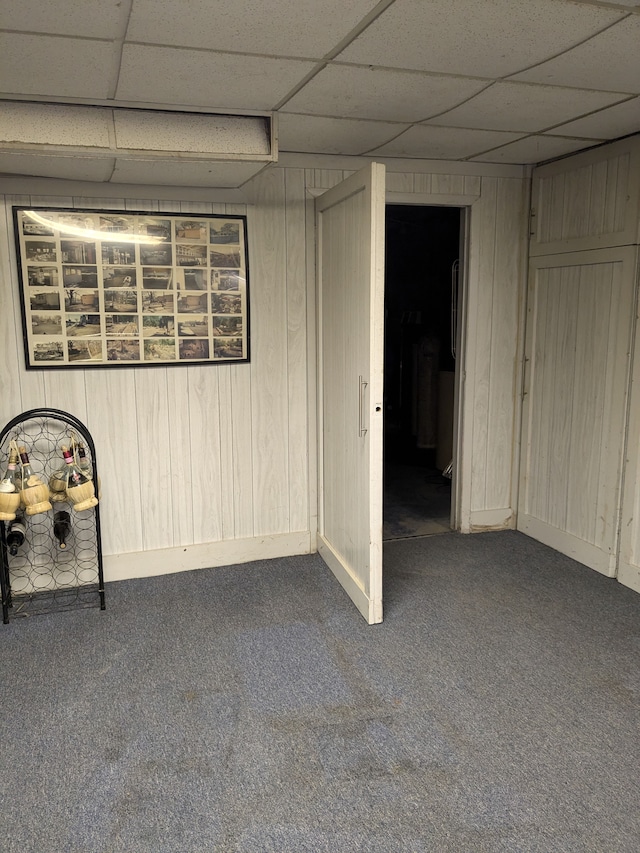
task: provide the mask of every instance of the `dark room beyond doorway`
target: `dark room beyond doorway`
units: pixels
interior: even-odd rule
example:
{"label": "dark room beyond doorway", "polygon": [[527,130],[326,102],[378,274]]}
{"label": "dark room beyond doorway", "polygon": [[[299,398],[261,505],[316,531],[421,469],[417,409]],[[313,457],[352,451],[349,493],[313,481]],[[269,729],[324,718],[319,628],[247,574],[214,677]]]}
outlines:
{"label": "dark room beyond doorway", "polygon": [[385,314],[385,403],[384,540],[428,535],[450,531],[451,501],[451,481],[448,469],[453,457],[453,422],[455,375],[455,324],[459,285],[461,214],[460,208],[411,205],[386,205]]}

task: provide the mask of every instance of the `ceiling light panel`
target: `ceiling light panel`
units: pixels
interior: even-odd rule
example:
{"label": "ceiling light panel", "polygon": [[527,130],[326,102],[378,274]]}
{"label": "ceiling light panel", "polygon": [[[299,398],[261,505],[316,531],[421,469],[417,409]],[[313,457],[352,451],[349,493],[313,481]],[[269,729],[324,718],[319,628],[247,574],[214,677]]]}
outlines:
{"label": "ceiling light panel", "polygon": [[221,157],[225,156],[263,159],[271,155],[270,121],[265,118],[246,116],[216,116],[197,114],[126,110],[114,110],[114,119],[116,143],[118,149],[170,151],[192,154],[213,154]]}

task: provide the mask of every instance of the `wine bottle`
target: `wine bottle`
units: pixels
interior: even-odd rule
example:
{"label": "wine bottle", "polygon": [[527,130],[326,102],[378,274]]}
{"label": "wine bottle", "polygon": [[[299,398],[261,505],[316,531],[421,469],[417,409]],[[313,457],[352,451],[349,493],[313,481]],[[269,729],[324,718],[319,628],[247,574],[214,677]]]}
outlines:
{"label": "wine bottle", "polygon": [[96,505],[99,501],[95,496],[95,488],[93,483],[81,470],[74,460],[73,454],[67,446],[62,446],[62,451],[66,466],[66,491],[75,511],[82,511]]}
{"label": "wine bottle", "polygon": [[23,545],[26,535],[26,528],[23,515],[19,512],[13,522],[11,522],[7,536],[6,541],[9,551],[12,556],[16,556],[20,547]]}
{"label": "wine bottle", "polygon": [[48,486],[44,484],[40,477],[33,473],[28,454],[24,446],[20,446],[19,450],[22,468],[22,486],[20,494],[22,501],[26,508],[26,514],[30,516],[53,509],[48,499],[49,495],[49,491]]}
{"label": "wine bottle", "polygon": [[[93,480],[93,467],[86,454],[85,448],[83,442],[78,442],[77,448],[78,450],[78,465],[88,479]],[[96,486],[98,499],[101,499],[101,484],[100,477],[98,477]]]}
{"label": "wine bottle", "polygon": [[91,465],[86,455],[86,451],[83,443],[79,442],[77,446],[78,452],[78,464],[80,468],[85,475],[88,479],[92,479],[92,470]]}
{"label": "wine bottle", "polygon": [[19,490],[16,485],[17,454],[15,450],[11,450],[8,461],[7,467],[3,477],[0,483],[0,492],[5,493],[13,493]]}
{"label": "wine bottle", "polygon": [[16,512],[20,504],[20,480],[17,473],[17,451],[11,450],[9,457],[7,468],[0,483],[0,521],[11,521],[15,518]]}
{"label": "wine bottle", "polygon": [[90,478],[86,476],[74,459],[72,451],[66,446],[62,446],[63,457],[66,464],[66,470],[65,468],[67,488],[81,485],[87,483]]}
{"label": "wine bottle", "polygon": [[67,538],[69,537],[71,530],[71,521],[69,513],[61,509],[54,514],[54,518],[53,529],[54,535],[58,542],[60,549],[66,549],[67,545]]}

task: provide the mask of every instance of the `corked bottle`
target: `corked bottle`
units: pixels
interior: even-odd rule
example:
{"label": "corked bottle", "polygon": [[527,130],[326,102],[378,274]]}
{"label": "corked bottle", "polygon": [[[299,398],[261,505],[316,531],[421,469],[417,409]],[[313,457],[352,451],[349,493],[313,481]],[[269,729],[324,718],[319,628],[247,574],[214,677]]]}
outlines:
{"label": "corked bottle", "polygon": [[22,488],[20,494],[21,500],[25,507],[26,515],[31,516],[51,510],[52,506],[49,500],[49,490],[47,485],[43,483],[39,476],[33,473],[26,448],[20,445],[19,450],[22,468]]}
{"label": "corked bottle", "polygon": [[81,511],[97,505],[98,500],[95,496],[95,490],[93,482],[84,474],[75,462],[72,451],[66,446],[61,447],[66,466],[66,493],[75,511]]}
{"label": "corked bottle", "polygon": [[13,448],[10,452],[7,468],[0,483],[0,521],[13,521],[16,516],[16,512],[20,504],[20,491],[16,483],[17,475],[17,453]]}

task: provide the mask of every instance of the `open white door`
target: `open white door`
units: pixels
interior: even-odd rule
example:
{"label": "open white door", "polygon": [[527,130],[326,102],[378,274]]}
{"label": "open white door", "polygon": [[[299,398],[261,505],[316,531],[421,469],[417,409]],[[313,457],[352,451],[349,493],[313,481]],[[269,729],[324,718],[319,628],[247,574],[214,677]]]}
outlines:
{"label": "open white door", "polygon": [[318,551],[370,625],[382,621],[383,388],[385,166],[372,163],[316,199],[318,239],[318,323],[319,498]]}

